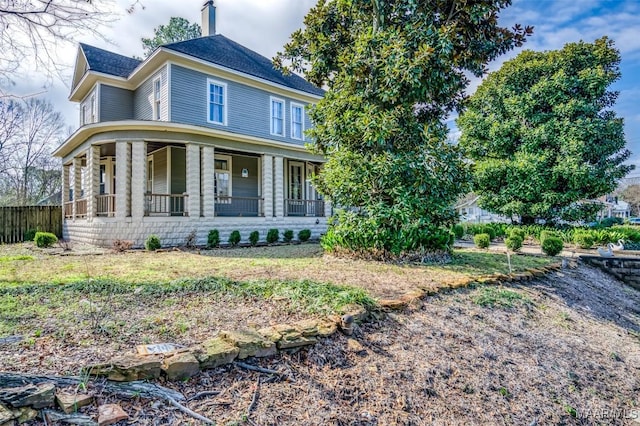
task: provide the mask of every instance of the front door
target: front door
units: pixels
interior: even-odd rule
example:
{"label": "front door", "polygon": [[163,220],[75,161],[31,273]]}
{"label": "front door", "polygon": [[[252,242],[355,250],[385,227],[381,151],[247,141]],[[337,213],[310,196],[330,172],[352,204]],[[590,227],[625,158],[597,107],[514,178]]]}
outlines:
{"label": "front door", "polygon": [[287,212],[288,215],[302,216],[306,214],[305,198],[304,167],[304,163],[300,162],[289,162],[288,179],[288,191]]}

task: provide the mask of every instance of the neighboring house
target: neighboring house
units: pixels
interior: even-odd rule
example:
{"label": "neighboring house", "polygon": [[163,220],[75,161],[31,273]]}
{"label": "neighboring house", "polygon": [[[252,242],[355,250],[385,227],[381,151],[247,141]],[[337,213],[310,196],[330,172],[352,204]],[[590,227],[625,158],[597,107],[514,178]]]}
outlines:
{"label": "neighboring house", "polygon": [[511,220],[507,217],[490,212],[481,208],[478,203],[479,196],[470,192],[456,203],[455,208],[458,213],[461,222],[482,223],[511,222]]}
{"label": "neighboring house", "polygon": [[599,200],[598,200],[603,206],[602,210],[598,214],[597,219],[600,220],[611,217],[615,217],[623,219],[626,219],[630,217],[630,207],[628,203],[624,201],[619,200],[617,196],[606,196]]}
{"label": "neighboring house", "polygon": [[203,7],[203,37],[162,46],[142,61],[83,44],[79,46],[69,100],[80,103],[80,128],[53,153],[63,160],[64,239],[108,246],[116,239],[130,240],[139,247],[150,234],[157,234],[164,245],[181,245],[195,232],[197,244],[205,244],[209,230],[219,229],[223,243],[232,230],[239,230],[245,241],[251,231],[258,230],[263,241],[269,228],[300,230],[308,228],[315,238],[324,232],[331,209],[311,185],[310,178],[319,172],[324,159],[305,150],[305,130],[311,125],[305,108],[321,99],[324,92],[296,75],[286,75],[274,69],[270,60],[220,35],[215,35],[215,7],[210,0]]}

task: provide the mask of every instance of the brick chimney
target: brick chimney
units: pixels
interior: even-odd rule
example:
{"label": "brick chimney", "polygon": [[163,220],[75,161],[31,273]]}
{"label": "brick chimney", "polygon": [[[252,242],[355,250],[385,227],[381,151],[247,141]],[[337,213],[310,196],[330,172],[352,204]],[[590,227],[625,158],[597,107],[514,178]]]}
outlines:
{"label": "brick chimney", "polygon": [[216,8],[213,0],[209,0],[203,5],[202,10],[202,26],[201,24],[202,32],[202,36],[211,36],[216,34]]}

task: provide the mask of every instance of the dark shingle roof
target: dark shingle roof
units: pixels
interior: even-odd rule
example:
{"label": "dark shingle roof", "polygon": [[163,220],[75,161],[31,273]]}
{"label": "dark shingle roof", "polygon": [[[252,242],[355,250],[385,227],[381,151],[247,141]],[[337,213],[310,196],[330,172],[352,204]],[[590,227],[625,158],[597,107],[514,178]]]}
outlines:
{"label": "dark shingle roof", "polygon": [[316,87],[299,76],[294,74],[286,75],[274,68],[271,60],[221,35],[215,35],[164,45],[164,48],[178,52],[216,64],[237,71],[294,89],[320,96],[324,95],[324,91]]}
{"label": "dark shingle roof", "polygon": [[88,64],[90,70],[120,77],[128,77],[141,62],[140,60],[135,59],[114,53],[98,48],[86,44],[80,43],[82,49],[87,60]]}

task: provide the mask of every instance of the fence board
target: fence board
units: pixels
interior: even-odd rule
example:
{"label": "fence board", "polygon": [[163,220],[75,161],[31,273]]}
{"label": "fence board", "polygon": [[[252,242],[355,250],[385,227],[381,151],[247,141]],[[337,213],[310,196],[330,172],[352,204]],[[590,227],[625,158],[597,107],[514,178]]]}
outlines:
{"label": "fence board", "polygon": [[62,232],[62,206],[9,206],[7,207],[0,207],[0,243],[16,243],[24,241],[24,235],[27,231],[31,230],[51,232],[61,238]]}

